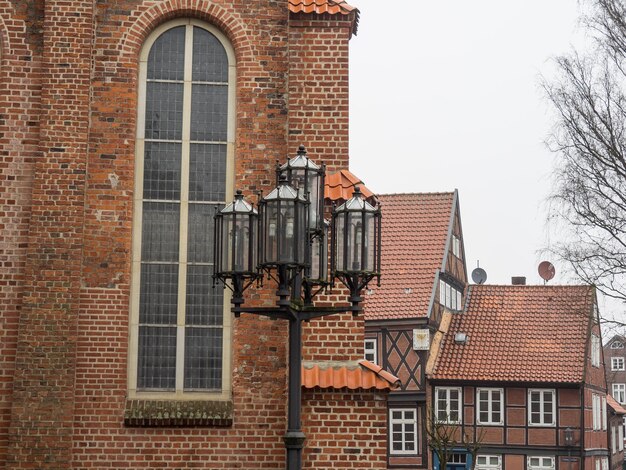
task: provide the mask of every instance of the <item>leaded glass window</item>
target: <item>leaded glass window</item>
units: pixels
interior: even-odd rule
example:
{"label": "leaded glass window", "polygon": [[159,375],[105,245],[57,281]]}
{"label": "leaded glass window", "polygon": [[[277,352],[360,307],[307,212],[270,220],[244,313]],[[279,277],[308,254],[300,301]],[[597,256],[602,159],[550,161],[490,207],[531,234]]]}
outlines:
{"label": "leaded glass window", "polygon": [[135,355],[131,369],[130,388],[139,393],[221,392],[230,385],[224,369],[228,362],[226,355],[230,338],[230,319],[225,313],[224,290],[211,288],[213,217],[216,208],[222,207],[232,190],[231,172],[234,62],[232,51],[223,36],[211,27],[193,20],[178,20],[161,27],[148,38],[141,58],[138,120],[133,257],[133,291],[131,347]]}

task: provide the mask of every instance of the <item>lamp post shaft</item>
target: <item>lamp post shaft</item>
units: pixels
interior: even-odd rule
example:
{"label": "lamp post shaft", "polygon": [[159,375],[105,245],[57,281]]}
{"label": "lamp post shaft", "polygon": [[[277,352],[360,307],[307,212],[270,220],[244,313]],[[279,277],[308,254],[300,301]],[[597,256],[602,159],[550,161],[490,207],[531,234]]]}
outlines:
{"label": "lamp post shaft", "polygon": [[291,318],[289,321],[289,367],[288,390],[288,427],[284,439],[287,452],[287,470],[301,470],[302,466],[302,451],[304,444],[305,436],[301,429],[301,369],[302,347],[302,321],[298,318]]}

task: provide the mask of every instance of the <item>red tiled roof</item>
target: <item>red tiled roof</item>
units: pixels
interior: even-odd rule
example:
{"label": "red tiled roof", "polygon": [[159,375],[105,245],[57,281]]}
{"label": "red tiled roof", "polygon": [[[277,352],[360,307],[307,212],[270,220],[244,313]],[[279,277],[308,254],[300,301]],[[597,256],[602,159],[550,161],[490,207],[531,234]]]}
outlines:
{"label": "red tiled roof", "polygon": [[400,379],[394,376],[377,365],[365,360],[361,360],[357,362],[353,361],[339,362],[325,362],[309,361],[303,362],[302,369],[302,385],[306,388],[346,388],[354,390],[359,389],[367,389],[392,390],[400,387]]}
{"label": "red tiled roof", "polygon": [[325,183],[324,197],[330,201],[335,202],[339,205],[351,198],[353,194],[355,187],[358,186],[361,192],[369,203],[374,203],[375,196],[363,183],[359,178],[347,170],[343,169],[335,173],[326,176]]}
{"label": "red tiled roof", "polygon": [[394,194],[378,196],[382,212],[382,236],[381,287],[372,286],[371,293],[364,296],[364,312],[366,320],[413,318],[427,316],[437,270],[442,266],[455,197],[455,193],[414,193],[412,194]]}
{"label": "red tiled roof", "polygon": [[298,13],[300,12],[321,14],[325,13],[332,14],[341,14],[345,15],[349,14],[357,9],[343,0],[289,0],[288,3],[289,10],[294,13]]}
{"label": "red tiled roof", "polygon": [[336,15],[334,14],[348,15],[354,13],[354,21],[352,33],[356,34],[358,26],[359,14],[359,10],[356,8],[350,5],[344,0],[288,0],[288,8],[293,13],[306,13],[325,14]]}
{"label": "red tiled roof", "polygon": [[613,410],[616,414],[622,415],[626,414],[626,409],[619,403],[610,395],[607,395],[607,403]]}
{"label": "red tiled roof", "polygon": [[[465,310],[461,313],[452,315],[452,322],[444,338],[441,351],[431,376],[432,379],[441,379],[570,383],[581,383],[584,377],[585,356],[588,328],[594,301],[594,289],[588,286],[512,286],[472,285],[469,289]],[[465,333],[469,336],[467,344],[457,344],[454,340],[456,333]]]}

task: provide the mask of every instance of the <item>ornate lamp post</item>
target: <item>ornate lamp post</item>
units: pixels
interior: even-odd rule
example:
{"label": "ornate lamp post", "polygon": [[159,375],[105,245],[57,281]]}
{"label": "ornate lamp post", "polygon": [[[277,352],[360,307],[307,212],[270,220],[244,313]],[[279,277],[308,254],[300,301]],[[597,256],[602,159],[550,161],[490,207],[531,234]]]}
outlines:
{"label": "ornate lamp post", "polygon": [[[219,281],[232,290],[232,311],[237,318],[243,313],[256,314],[289,321],[289,345],[288,424],[284,439],[287,452],[287,470],[298,470],[302,468],[302,453],[305,437],[301,429],[301,385],[302,321],[348,311],[356,315],[361,311],[361,292],[373,278],[380,281],[380,210],[367,203],[357,187],[353,197],[340,207],[332,210],[331,264],[332,277],[345,285],[350,291],[347,306],[317,307],[313,305],[313,298],[331,283],[328,278],[328,238],[329,224],[324,219],[324,180],[325,168],[316,164],[306,156],[306,150],[301,145],[296,156],[277,169],[278,186],[259,202],[257,212],[238,190],[234,201],[215,214],[214,265],[214,282]],[[272,307],[244,307],[243,291],[264,273],[274,278],[278,284],[276,305]]]}

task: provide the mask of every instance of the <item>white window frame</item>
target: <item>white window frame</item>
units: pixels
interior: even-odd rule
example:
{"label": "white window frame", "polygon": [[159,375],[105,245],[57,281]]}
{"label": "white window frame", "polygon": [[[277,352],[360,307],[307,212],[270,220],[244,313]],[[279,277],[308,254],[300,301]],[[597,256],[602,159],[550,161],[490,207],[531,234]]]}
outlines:
{"label": "white window frame", "polygon": [[597,335],[593,334],[591,336],[591,363],[593,367],[600,367],[600,339]]}
{"label": "white window frame", "polygon": [[623,349],[624,347],[623,343],[620,341],[615,341],[611,344],[610,348],[613,349]]}
{"label": "white window frame", "polygon": [[[502,388],[476,388],[476,423],[482,425],[500,425],[504,424],[504,392]],[[488,412],[487,410],[488,418],[487,422],[480,419],[481,414],[480,407],[482,401],[480,397],[481,392],[488,392],[487,404]],[[499,409],[500,419],[496,421],[492,419],[494,411],[493,406],[494,402],[492,392],[499,392],[499,397],[500,411]]]}
{"label": "white window frame", "polygon": [[441,305],[451,310],[458,311],[462,310],[462,291],[440,278],[439,283],[439,301]]}
{"label": "white window frame", "polygon": [[612,357],[611,360],[611,370],[614,371],[622,371],[626,370],[625,367],[625,362],[624,357]]}
{"label": "white window frame", "polygon": [[621,404],[622,404],[626,403],[626,383],[613,383],[612,386],[612,394],[613,398]]}
{"label": "white window frame", "polygon": [[461,247],[460,238],[453,234],[452,237],[452,251],[453,255],[460,259],[461,257]]}
{"label": "white window frame", "polygon": [[[364,359],[369,361],[375,364],[378,364],[377,343],[377,338],[365,338],[364,343]],[[368,359],[368,355],[372,355],[372,359]]]}
{"label": "white window frame", "polygon": [[618,430],[618,449],[620,452],[624,450],[624,430],[623,426],[620,424],[617,426]]}
{"label": "white window frame", "polygon": [[611,448],[612,454],[618,453],[617,452],[617,426],[613,425],[615,426],[611,426]]}
{"label": "white window frame", "polygon": [[[528,425],[535,427],[556,427],[556,394],[555,389],[528,389]],[[532,423],[532,405],[531,401],[533,393],[540,393],[540,398],[539,402],[540,408],[540,423]],[[550,393],[552,397],[552,408],[551,412],[552,418],[552,422],[546,422],[545,417],[547,410],[545,410],[545,393]]]}
{"label": "white window frame", "polygon": [[[493,455],[479,454],[476,458],[476,463],[475,470],[502,470],[502,455]],[[484,463],[480,461],[484,458]],[[496,463],[492,462],[496,459]]]}
{"label": "white window frame", "polygon": [[[461,424],[463,419],[462,415],[463,409],[463,396],[461,387],[435,387],[435,418],[438,422],[450,424]],[[458,420],[454,421],[450,419],[452,409],[451,408],[451,391],[458,391],[458,408],[457,410]],[[440,409],[439,404],[439,392],[441,391],[445,392],[446,396],[445,398],[446,408],[445,410]],[[445,412],[447,417],[445,421],[439,419],[439,414],[441,411]]]}
{"label": "white window frame", "polygon": [[602,430],[606,431],[607,429],[608,424],[607,419],[607,405],[606,396],[602,395],[604,396],[601,396],[601,408],[602,426]]}
{"label": "white window frame", "polygon": [[[419,453],[418,442],[418,410],[415,408],[389,408],[389,451],[390,455],[416,455]],[[410,424],[413,425],[413,439],[410,441],[406,439],[406,435],[408,432],[405,427]],[[394,425],[398,425],[402,428],[400,441],[394,439],[394,435],[398,433],[394,433]],[[394,449],[394,444],[400,442],[402,449]],[[394,418],[393,413],[402,413],[402,418]],[[413,443],[413,449],[407,449],[407,443]]]}
{"label": "white window frame", "polygon": [[[183,386],[184,374],[184,325],[185,303],[184,286],[186,281],[185,269],[186,265],[179,260],[179,279],[176,364],[176,385],[174,391],[142,391],[137,389],[140,285],[143,190],[147,67],[150,50],[158,38],[169,29],[186,25],[187,42],[193,26],[204,29],[217,38],[225,49],[228,59],[228,117],[227,126],[225,195],[233,194],[234,178],[234,159],[236,114],[235,109],[236,75],[235,52],[227,37],[215,27],[203,21],[187,18],[182,18],[169,21],[156,28],[148,37],[142,47],[139,60],[138,99],[135,154],[135,178],[133,228],[129,351],[128,372],[128,398],[133,398],[173,400],[197,400],[208,399],[222,401],[230,400],[232,396],[231,363],[232,317],[230,313],[230,297],[228,289],[224,291],[224,304],[222,330],[222,377],[220,390],[196,391],[185,391]],[[183,109],[183,129],[189,129],[191,110],[191,47],[186,47],[185,76],[184,84],[185,90]],[[186,208],[181,208],[180,225],[180,251],[186,254],[187,214]],[[188,174],[181,170],[181,191],[188,181]],[[185,154],[183,149],[183,165],[188,165]],[[183,140],[189,140],[189,136],[183,135]]]}
{"label": "white window frame", "polygon": [[593,430],[600,430],[602,425],[601,418],[601,405],[600,396],[594,393],[592,396],[592,426]]}
{"label": "white window frame", "polygon": [[602,470],[609,470],[609,466],[608,457],[602,457],[601,460],[601,466]]}
{"label": "white window frame", "polygon": [[[528,470],[546,470],[555,469],[555,457],[551,456],[528,456],[527,461],[527,466]],[[540,461],[536,465],[532,463],[533,459],[537,459]]]}

